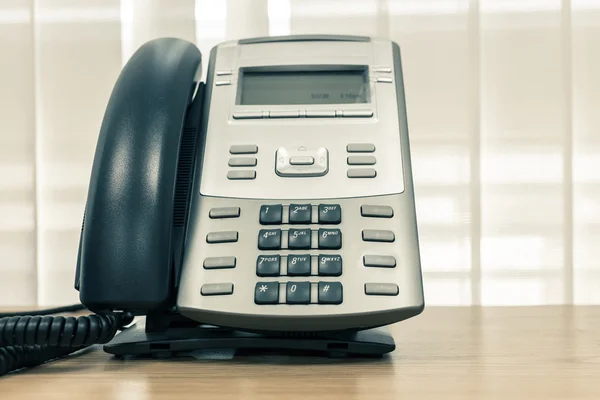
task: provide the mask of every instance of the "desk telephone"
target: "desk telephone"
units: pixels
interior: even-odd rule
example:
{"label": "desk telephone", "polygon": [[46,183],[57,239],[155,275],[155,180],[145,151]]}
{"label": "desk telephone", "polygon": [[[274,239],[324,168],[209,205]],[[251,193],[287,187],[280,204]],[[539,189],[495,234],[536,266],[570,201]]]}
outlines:
{"label": "desk telephone", "polygon": [[206,83],[201,82],[201,53],[192,43],[164,37],[145,44],[131,57],[117,80],[102,123],[93,164],[79,248],[75,285],[83,305],[101,315],[146,315],[146,327],[121,332],[104,349],[114,354],[145,354],[212,347],[267,347],[326,350],[352,354],[381,354],[395,349],[392,337],[377,328],[415,316],[423,310],[424,304],[400,52],[398,45],[388,40],[350,36],[284,36],[228,41],[211,49]]}

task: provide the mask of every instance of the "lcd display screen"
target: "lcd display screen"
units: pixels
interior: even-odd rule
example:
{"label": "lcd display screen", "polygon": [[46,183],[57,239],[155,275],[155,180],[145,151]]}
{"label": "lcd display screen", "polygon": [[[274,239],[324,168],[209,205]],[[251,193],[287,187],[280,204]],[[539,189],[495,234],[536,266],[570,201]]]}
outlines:
{"label": "lcd display screen", "polygon": [[241,85],[237,103],[241,105],[297,105],[367,103],[370,101],[369,94],[368,68],[348,70],[306,71],[244,71],[241,75]]}

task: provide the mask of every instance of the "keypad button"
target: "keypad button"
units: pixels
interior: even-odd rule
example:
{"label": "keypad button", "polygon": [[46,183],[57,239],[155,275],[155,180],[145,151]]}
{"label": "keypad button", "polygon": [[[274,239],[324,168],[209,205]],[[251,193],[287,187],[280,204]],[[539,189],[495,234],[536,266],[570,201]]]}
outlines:
{"label": "keypad button", "polygon": [[318,255],[318,274],[321,276],[340,276],[342,273],[342,257],[339,255]]}
{"label": "keypad button", "polygon": [[238,238],[238,231],[223,231],[221,232],[211,232],[207,234],[206,239],[207,243],[222,243],[237,242]]}
{"label": "keypad button", "polygon": [[213,283],[211,284],[206,284],[202,285],[201,289],[201,293],[203,296],[222,295],[232,295],[234,287],[233,283]]}
{"label": "keypad button", "polygon": [[262,205],[260,209],[260,214],[259,218],[260,224],[267,225],[277,224],[281,224],[282,220],[282,204],[273,204],[271,205]]}
{"label": "keypad button", "polygon": [[205,259],[203,265],[204,269],[218,269],[231,268],[235,268],[236,264],[236,257],[232,256],[228,256],[226,257],[210,257]]}
{"label": "keypad button", "polygon": [[366,295],[375,295],[396,296],[399,292],[399,288],[397,284],[391,283],[366,283],[364,286]]}
{"label": "keypad button", "polygon": [[310,299],[311,287],[310,282],[288,282],[286,286],[286,304],[310,304]]}
{"label": "keypad button", "polygon": [[232,218],[236,218],[240,216],[240,207],[222,207],[218,208],[214,208],[210,209],[209,214],[210,219]]}
{"label": "keypad button", "polygon": [[337,224],[341,223],[341,206],[338,204],[319,204],[318,209],[318,222],[321,224]]}
{"label": "keypad button", "polygon": [[288,255],[287,260],[287,275],[292,276],[310,276],[311,272],[311,256],[308,254],[304,254],[302,255]]}
{"label": "keypad button", "polygon": [[392,218],[394,214],[392,207],[388,206],[372,205],[361,205],[361,216],[365,217],[384,218]]}
{"label": "keypad button", "polygon": [[272,276],[280,276],[280,255],[261,255],[257,257],[256,268],[256,274],[261,277]]}
{"label": "keypad button", "polygon": [[256,304],[277,304],[279,301],[279,282],[258,282],[255,287],[255,291],[254,300]]}
{"label": "keypad button", "polygon": [[393,232],[388,230],[376,230],[366,229],[362,231],[362,237],[363,241],[376,242],[395,242],[395,236]]}
{"label": "keypad button", "polygon": [[318,282],[318,304],[341,304],[343,299],[343,288],[341,282]]}
{"label": "keypad button", "polygon": [[338,229],[325,229],[321,228],[318,232],[318,249],[340,249],[342,246],[342,232]]}
{"label": "keypad button", "polygon": [[312,206],[309,204],[290,204],[289,209],[289,222],[292,224],[310,224],[312,217]]}
{"label": "keypad button", "polygon": [[281,248],[281,236],[282,234],[281,229],[273,229],[269,230],[265,229],[260,229],[258,237],[258,248],[261,250],[277,250]]}
{"label": "keypad button", "polygon": [[311,229],[290,229],[288,232],[288,249],[311,249]]}

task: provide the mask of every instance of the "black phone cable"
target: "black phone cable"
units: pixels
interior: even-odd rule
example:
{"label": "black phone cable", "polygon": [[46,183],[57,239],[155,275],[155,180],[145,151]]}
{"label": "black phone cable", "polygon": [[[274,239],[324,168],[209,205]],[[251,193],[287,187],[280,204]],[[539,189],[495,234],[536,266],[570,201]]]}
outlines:
{"label": "black phone cable", "polygon": [[[20,316],[14,315],[0,318],[0,376],[16,370],[41,364],[51,360],[65,356],[95,344],[103,344],[108,342],[115,336],[116,332],[133,321],[133,316],[128,313],[118,313],[107,315],[95,314],[76,317],[30,315]],[[60,308],[59,312],[63,312],[64,308]]]}

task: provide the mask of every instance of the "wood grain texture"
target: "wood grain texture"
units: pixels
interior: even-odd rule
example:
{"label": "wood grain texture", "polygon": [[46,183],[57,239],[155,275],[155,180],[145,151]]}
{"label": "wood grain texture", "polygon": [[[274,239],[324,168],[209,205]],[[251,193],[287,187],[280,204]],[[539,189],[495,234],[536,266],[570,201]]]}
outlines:
{"label": "wood grain texture", "polygon": [[140,400],[188,397],[208,399],[306,399],[316,397],[320,399],[443,399],[447,400],[564,399],[600,400],[600,307],[527,307],[523,308],[427,308],[421,316],[391,327],[397,343],[396,351],[381,360],[344,360],[274,355],[232,357],[227,352],[216,353],[202,357],[165,360],[117,360],[97,348],[76,356],[0,378],[0,400],[25,399],[129,399]]}

